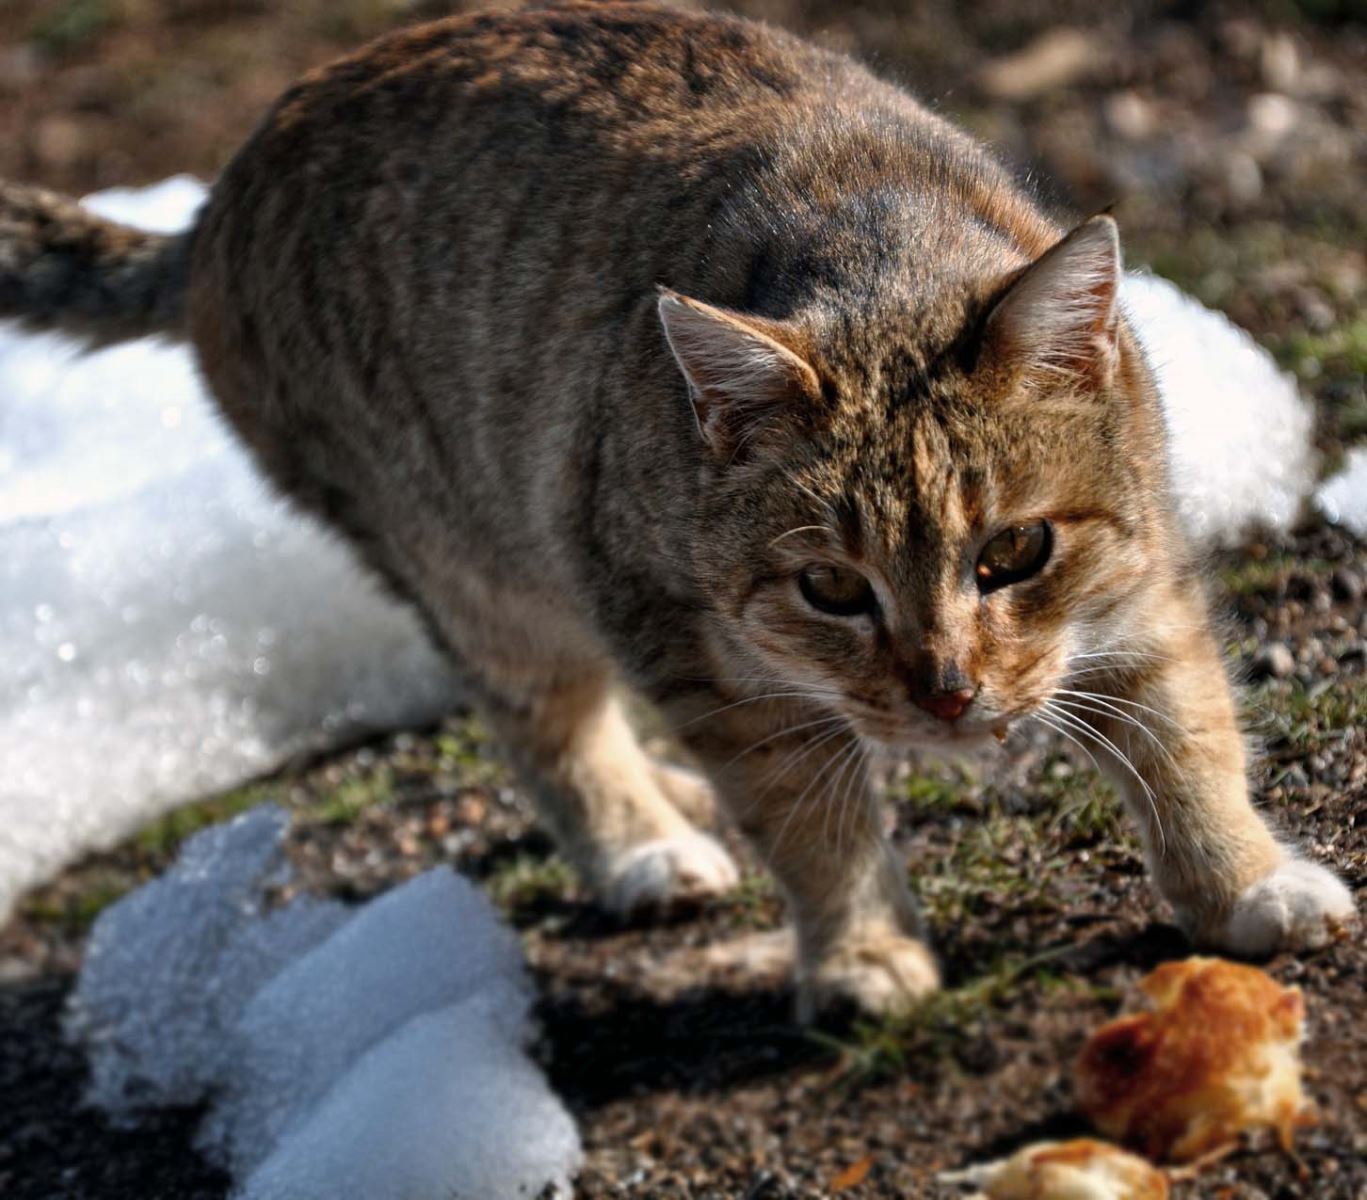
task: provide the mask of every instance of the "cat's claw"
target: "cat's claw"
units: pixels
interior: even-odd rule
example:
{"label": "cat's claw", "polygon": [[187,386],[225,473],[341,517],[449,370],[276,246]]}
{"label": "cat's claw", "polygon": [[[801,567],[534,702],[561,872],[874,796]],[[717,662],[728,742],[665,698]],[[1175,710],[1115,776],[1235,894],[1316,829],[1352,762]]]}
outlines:
{"label": "cat's claw", "polygon": [[728,891],[739,882],[738,870],[726,850],[713,838],[705,834],[694,832],[642,843],[621,853],[612,861],[602,896],[604,904],[614,912],[625,915],[644,910],[668,908],[681,903],[691,903]]}
{"label": "cat's claw", "polygon": [[940,973],[928,945],[910,936],[887,934],[872,938],[852,940],[824,959],[810,974],[799,979],[798,1020],[809,1023],[819,1015],[854,1008],[864,1014],[884,1017],[906,1012],[940,986]]}
{"label": "cat's claw", "polygon": [[1322,947],[1339,937],[1356,919],[1354,899],[1345,885],[1329,870],[1302,859],[1288,859],[1238,897],[1227,920],[1209,941],[1235,956],[1247,958],[1266,958],[1283,951],[1307,950]]}

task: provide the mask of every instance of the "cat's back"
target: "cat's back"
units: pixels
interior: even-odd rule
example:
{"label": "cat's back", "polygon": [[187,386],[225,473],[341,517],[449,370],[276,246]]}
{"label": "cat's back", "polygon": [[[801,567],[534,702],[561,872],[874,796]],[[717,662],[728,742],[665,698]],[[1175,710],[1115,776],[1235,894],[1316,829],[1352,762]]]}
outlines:
{"label": "cat's back", "polygon": [[[791,162],[807,156],[831,179],[843,174],[821,129],[840,122],[877,140],[883,128],[925,125],[951,141],[956,136],[907,97],[848,59],[752,21],[638,3],[573,3],[537,9],[456,17],[399,31],[305,77],[281,98],[215,184],[195,238],[188,307],[195,340],[207,370],[269,360],[289,369],[347,348],[370,364],[403,341],[414,371],[433,361],[464,373],[470,395],[492,388],[510,358],[529,379],[528,334],[554,325],[561,331],[591,330],[610,340],[620,320],[643,315],[659,282],[704,288],[699,273],[725,263],[728,277],[705,288],[716,298],[743,288],[748,250],[721,242],[744,224],[725,218],[736,199],[755,195],[762,174],[792,176]],[[572,324],[547,310],[569,292],[579,304]],[[565,348],[537,338],[548,367],[566,362]],[[260,380],[245,380],[228,392],[262,392]],[[850,158],[870,159],[846,138]]]}
{"label": "cat's back", "polygon": [[281,98],[214,188],[205,224],[232,223],[251,232],[234,247],[240,256],[291,231],[304,210],[316,226],[334,214],[348,230],[364,219],[439,220],[468,227],[470,215],[513,206],[536,219],[538,227],[599,214],[607,204],[619,219],[645,220],[652,234],[707,206],[713,197],[744,188],[779,157],[829,156],[842,142],[887,140],[889,129],[928,131],[937,151],[977,158],[968,141],[852,60],[750,20],[646,4],[605,2],[456,17],[399,31],[305,77]]}
{"label": "cat's back", "polygon": [[[433,132],[433,123],[456,110],[477,123],[553,127],[568,141],[596,141],[605,152],[635,144],[666,156],[671,148],[763,133],[767,118],[793,120],[805,107],[838,97],[857,103],[882,87],[856,63],[759,23],[719,14],[700,14],[652,4],[589,1],[528,10],[452,17],[395,33],[305,77],[281,99],[255,139],[257,146],[283,155],[282,166],[303,137],[316,153],[319,139],[332,134],[344,142],[366,134],[372,121],[384,128],[383,152],[391,154],[406,130],[391,126],[391,117],[407,114],[407,131],[419,136]],[[742,113],[749,125],[738,130]]]}

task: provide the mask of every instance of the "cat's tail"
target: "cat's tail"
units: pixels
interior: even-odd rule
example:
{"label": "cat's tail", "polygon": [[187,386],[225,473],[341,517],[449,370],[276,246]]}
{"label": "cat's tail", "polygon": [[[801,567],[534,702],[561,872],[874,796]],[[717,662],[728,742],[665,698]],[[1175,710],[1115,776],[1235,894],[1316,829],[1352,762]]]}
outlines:
{"label": "cat's tail", "polygon": [[91,347],[157,334],[180,338],[190,255],[188,235],[169,236],[142,231],[98,217],[74,201],[48,190],[0,181],[0,318],[16,318],[30,329],[68,332]]}

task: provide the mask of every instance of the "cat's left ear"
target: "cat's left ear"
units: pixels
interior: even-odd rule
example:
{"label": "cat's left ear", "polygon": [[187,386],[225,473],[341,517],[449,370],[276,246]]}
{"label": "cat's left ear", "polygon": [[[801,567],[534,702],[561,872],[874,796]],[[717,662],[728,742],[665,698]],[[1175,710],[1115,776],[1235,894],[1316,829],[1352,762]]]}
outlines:
{"label": "cat's left ear", "polygon": [[699,431],[708,448],[725,461],[734,461],[754,447],[765,431],[787,421],[803,419],[820,395],[820,384],[814,368],[796,351],[797,331],[780,322],[718,308],[662,288],[657,309],[669,345],[687,383]]}
{"label": "cat's left ear", "polygon": [[1114,219],[1104,213],[1082,223],[1019,275],[989,314],[984,335],[984,348],[994,361],[1064,382],[1080,382],[1099,386],[1111,380],[1118,361],[1119,311],[1117,300],[1122,270],[1118,232]]}

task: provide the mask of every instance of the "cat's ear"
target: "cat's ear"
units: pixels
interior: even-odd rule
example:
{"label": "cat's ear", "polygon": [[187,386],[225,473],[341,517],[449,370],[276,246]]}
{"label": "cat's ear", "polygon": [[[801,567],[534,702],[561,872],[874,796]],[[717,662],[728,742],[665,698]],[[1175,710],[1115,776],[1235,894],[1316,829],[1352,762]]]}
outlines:
{"label": "cat's ear", "polygon": [[657,309],[669,345],[687,383],[700,435],[714,453],[730,461],[776,418],[808,408],[821,392],[815,371],[789,343],[797,341],[794,331],[782,323],[720,309],[662,288]]}
{"label": "cat's ear", "polygon": [[1103,384],[1111,378],[1118,360],[1119,309],[1117,299],[1121,276],[1121,256],[1116,222],[1104,213],[1082,223],[1019,275],[990,313],[985,330],[985,349],[995,362],[1059,381]]}

